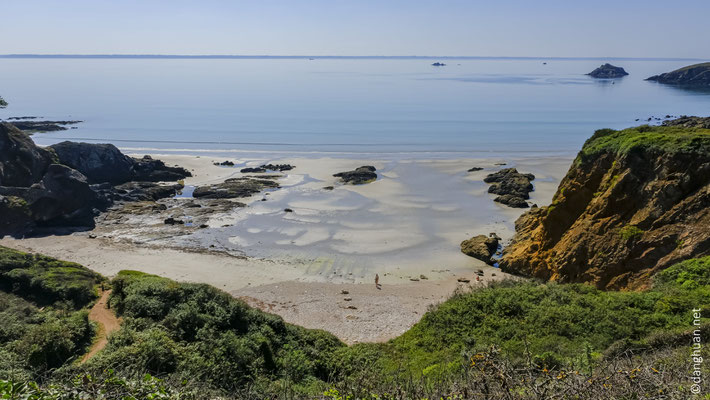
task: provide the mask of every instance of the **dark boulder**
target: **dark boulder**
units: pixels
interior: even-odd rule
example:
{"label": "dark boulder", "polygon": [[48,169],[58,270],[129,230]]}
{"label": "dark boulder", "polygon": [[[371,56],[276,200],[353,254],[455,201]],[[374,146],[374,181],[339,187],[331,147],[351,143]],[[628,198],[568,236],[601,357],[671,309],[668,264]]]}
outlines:
{"label": "dark boulder", "polygon": [[489,237],[483,235],[479,235],[465,241],[461,242],[461,251],[465,254],[490,264],[494,264],[491,258],[498,248],[499,242],[498,236],[493,234]]}
{"label": "dark boulder", "polygon": [[112,144],[95,144],[66,141],[50,146],[56,153],[60,162],[77,170],[85,175],[91,183],[100,183],[107,182],[113,184],[119,184],[131,181],[175,181],[192,175],[189,171],[178,167],[168,167],[160,160],[155,160],[148,156],[138,159],[127,156]]}
{"label": "dark boulder", "polygon": [[343,182],[347,183],[356,184],[365,184],[377,180],[376,168],[373,166],[362,166],[355,169],[355,170],[337,173],[332,176],[341,178]]}
{"label": "dark boulder", "polygon": [[528,208],[529,206],[526,200],[522,197],[510,194],[504,194],[506,195],[497,196],[494,201],[508,206],[514,208]]}
{"label": "dark boulder", "polygon": [[491,183],[487,193],[500,195],[493,200],[514,208],[527,208],[528,206],[525,200],[529,199],[529,192],[535,190],[531,181],[535,179],[534,174],[524,174],[520,173],[514,168],[506,168],[491,174],[484,178],[484,182]]}
{"label": "dark boulder", "polygon": [[53,155],[51,152],[36,146],[29,136],[12,125],[7,123],[0,123],[0,186],[6,186],[27,187],[40,180],[45,173],[48,167],[53,161]]}
{"label": "dark boulder", "polygon": [[624,76],[629,75],[623,68],[614,66],[608,63],[605,63],[591,72],[586,74],[594,78],[608,79],[613,78],[619,78]]}
{"label": "dark boulder", "polygon": [[66,166],[58,164],[51,164],[41,181],[31,186],[27,191],[25,197],[33,218],[38,224],[47,225],[75,224],[93,226],[94,209],[98,200],[97,195],[90,187],[85,176],[79,172]]}
{"label": "dark boulder", "polygon": [[177,181],[193,175],[189,171],[181,167],[167,167],[163,161],[151,158],[151,157],[147,155],[140,159],[131,158],[134,161],[133,168],[134,173],[130,180],[135,181],[146,181],[150,182],[171,181]]}
{"label": "dark boulder", "polygon": [[90,182],[95,183],[108,182],[114,184],[126,182],[132,179],[133,175],[133,160],[129,157],[120,152],[120,150],[111,144],[92,144],[88,143],[64,141],[60,143],[50,146],[56,153],[61,163],[77,170],[86,176]]}

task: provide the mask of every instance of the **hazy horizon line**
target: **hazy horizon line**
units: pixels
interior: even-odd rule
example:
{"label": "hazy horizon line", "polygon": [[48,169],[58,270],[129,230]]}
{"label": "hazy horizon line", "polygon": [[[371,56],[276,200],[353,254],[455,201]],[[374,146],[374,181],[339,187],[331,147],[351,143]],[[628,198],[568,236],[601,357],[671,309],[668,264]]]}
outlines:
{"label": "hazy horizon line", "polygon": [[218,54],[193,55],[173,54],[52,54],[16,53],[18,54],[0,54],[0,58],[48,58],[101,59],[216,59],[419,59],[432,60],[436,59],[447,60],[459,59],[480,60],[611,60],[634,61],[706,61],[710,59],[679,57],[619,57],[607,56],[585,57],[574,57],[554,56],[550,57],[540,56],[450,56],[408,55],[240,55]]}

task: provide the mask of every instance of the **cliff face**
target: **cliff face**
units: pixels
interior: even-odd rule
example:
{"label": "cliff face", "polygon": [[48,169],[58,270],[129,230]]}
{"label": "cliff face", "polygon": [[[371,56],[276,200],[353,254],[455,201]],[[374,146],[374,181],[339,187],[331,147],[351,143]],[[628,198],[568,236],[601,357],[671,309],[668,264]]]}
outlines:
{"label": "cliff face", "polygon": [[588,140],[559,187],[550,206],[531,210],[516,221],[516,236],[504,252],[500,265],[504,271],[564,282],[589,282],[601,288],[619,289],[644,287],[653,273],[684,259],[710,254],[710,130],[702,128],[709,120],[698,118],[695,124],[676,126],[671,122],[667,126],[655,127],[642,126],[621,131],[599,130]]}

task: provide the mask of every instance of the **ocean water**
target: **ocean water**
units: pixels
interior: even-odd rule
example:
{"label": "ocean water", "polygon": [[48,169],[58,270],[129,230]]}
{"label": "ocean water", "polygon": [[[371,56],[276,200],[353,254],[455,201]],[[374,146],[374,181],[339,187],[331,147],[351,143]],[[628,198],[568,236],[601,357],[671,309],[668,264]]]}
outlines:
{"label": "ocean water", "polygon": [[[19,116],[39,116],[49,119],[77,119],[86,121],[69,131],[33,135],[40,145],[66,140],[113,143],[124,149],[178,151],[248,151],[279,154],[321,154],[396,155],[407,158],[550,153],[573,155],[596,128],[621,128],[639,124],[650,116],[710,114],[710,93],[685,90],[642,80],[647,77],[692,63],[688,61],[594,60],[520,60],[446,59],[444,67],[430,66],[436,60],[418,59],[0,59],[0,93],[11,105],[0,111],[0,119]],[[631,74],[619,80],[596,80],[584,75],[605,61],[624,67]]]}

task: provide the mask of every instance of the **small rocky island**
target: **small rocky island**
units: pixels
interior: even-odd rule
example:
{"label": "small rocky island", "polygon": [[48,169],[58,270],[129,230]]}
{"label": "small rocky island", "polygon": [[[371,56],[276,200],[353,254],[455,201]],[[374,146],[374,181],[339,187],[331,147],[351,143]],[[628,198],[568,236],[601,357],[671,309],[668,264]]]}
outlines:
{"label": "small rocky island", "polygon": [[646,79],[648,81],[654,81],[665,84],[689,86],[702,87],[710,87],[710,62],[687,66],[673,71],[653,76]]}
{"label": "small rocky island", "polygon": [[436,62],[430,65],[437,67],[446,66],[446,64],[444,63],[438,62]]}
{"label": "small rocky island", "polygon": [[625,68],[615,66],[608,63],[605,63],[591,72],[587,74],[593,78],[603,79],[607,79],[618,78],[629,75],[624,69]]}

